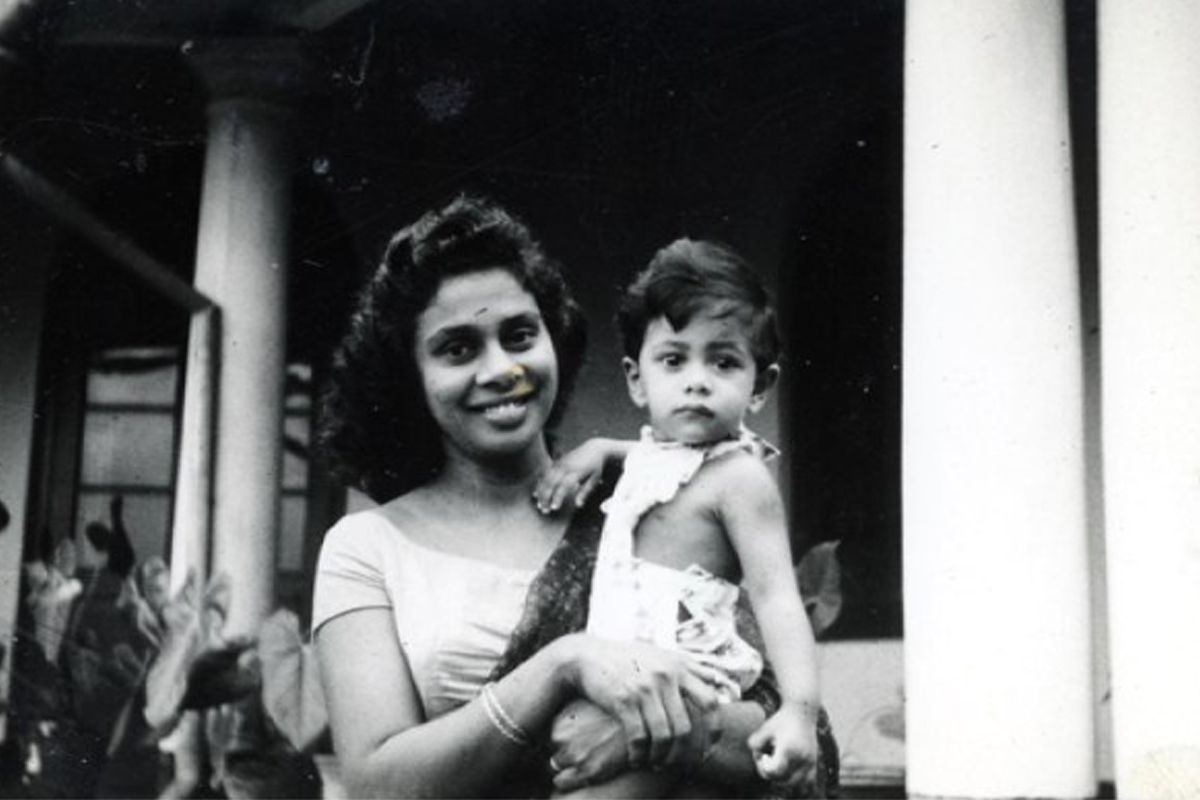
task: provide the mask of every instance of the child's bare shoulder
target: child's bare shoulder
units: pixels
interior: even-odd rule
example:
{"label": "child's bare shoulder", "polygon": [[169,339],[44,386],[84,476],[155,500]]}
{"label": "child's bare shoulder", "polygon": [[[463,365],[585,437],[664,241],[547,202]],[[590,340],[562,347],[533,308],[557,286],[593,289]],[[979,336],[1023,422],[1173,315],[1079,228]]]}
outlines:
{"label": "child's bare shoulder", "polygon": [[697,475],[696,486],[712,493],[714,501],[718,499],[723,501],[729,498],[751,499],[778,494],[778,488],[771,470],[758,455],[739,449],[721,455],[705,463]]}

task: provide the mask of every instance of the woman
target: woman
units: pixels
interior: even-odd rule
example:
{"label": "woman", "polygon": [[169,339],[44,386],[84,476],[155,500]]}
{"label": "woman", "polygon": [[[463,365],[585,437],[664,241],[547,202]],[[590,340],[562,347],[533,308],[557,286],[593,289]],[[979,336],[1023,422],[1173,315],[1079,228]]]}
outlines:
{"label": "woman", "polygon": [[[318,569],[313,622],[334,737],[347,785],[354,795],[489,796],[531,789],[529,764],[550,768],[558,789],[574,789],[628,765],[676,769],[715,783],[753,782],[754,769],[743,741],[766,714],[750,701],[719,707],[705,668],[653,647],[610,643],[575,631],[574,612],[542,623],[546,603],[560,601],[558,577],[588,568],[589,513],[549,518],[538,513],[530,496],[537,476],[551,461],[545,431],[559,417],[581,360],[584,322],[558,271],[522,224],[491,203],[462,197],[397,234],[363,296],[335,362],[322,439],[338,474],[385,504],[344,518],[327,535]],[[562,719],[553,732],[551,750],[539,750],[558,711],[581,696],[609,714]]]}

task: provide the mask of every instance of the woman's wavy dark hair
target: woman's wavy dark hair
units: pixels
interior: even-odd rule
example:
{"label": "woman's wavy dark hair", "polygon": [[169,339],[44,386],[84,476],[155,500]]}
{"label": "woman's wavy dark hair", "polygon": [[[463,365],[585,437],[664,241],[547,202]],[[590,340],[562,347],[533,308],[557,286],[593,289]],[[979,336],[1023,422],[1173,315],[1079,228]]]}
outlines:
{"label": "woman's wavy dark hair", "polygon": [[331,472],[346,484],[360,489],[380,503],[428,482],[440,472],[444,457],[441,433],[428,408],[416,359],[416,323],[445,279],[495,268],[505,269],[534,297],[556,350],[560,387],[547,426],[552,428],[560,419],[579,370],[586,342],[586,322],[563,277],[561,266],[546,255],[527,227],[495,203],[478,197],[461,196],[439,211],[431,211],[393,236],[375,273],[360,294],[346,335],[334,353],[329,384],[322,395],[319,446]]}

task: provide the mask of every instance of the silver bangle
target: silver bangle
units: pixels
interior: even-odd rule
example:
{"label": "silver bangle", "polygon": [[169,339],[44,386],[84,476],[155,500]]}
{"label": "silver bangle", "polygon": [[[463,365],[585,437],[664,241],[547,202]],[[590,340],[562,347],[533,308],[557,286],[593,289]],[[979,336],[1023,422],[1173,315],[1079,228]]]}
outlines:
{"label": "silver bangle", "polygon": [[497,699],[494,692],[494,682],[488,682],[482,688],[480,694],[484,710],[494,727],[508,740],[519,746],[528,746],[532,740],[526,730],[510,716]]}

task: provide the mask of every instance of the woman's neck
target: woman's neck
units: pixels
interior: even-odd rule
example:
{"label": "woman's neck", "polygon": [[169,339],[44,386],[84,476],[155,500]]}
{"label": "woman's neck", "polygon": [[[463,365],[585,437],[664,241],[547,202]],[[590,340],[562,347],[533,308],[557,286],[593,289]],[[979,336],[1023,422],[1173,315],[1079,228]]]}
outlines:
{"label": "woman's neck", "polygon": [[484,460],[458,452],[448,452],[443,468],[436,481],[443,490],[470,497],[484,504],[529,503],[530,493],[537,477],[552,461],[544,444],[539,445],[517,454]]}
{"label": "woman's neck", "polygon": [[540,471],[551,462],[548,453],[543,447],[515,457],[482,461],[467,454],[447,452],[445,465],[434,481],[398,498],[396,512],[401,513],[407,535],[420,543],[469,558],[508,567],[534,569],[542,565],[565,531],[566,519],[561,516],[551,518],[537,512],[531,491]]}

